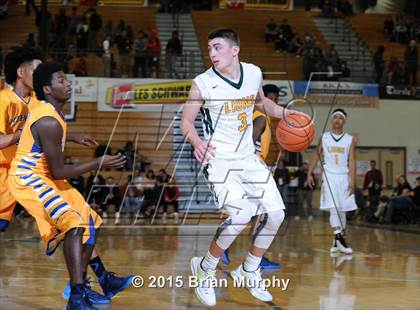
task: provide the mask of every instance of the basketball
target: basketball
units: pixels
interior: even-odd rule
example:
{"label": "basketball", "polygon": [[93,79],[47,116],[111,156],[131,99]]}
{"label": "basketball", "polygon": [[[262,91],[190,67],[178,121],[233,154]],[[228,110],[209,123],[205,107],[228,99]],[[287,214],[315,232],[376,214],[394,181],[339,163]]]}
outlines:
{"label": "basketball", "polygon": [[292,152],[301,152],[305,150],[310,145],[313,140],[315,131],[314,124],[308,115],[298,114],[292,115],[287,116],[286,118],[280,120],[277,126],[276,131],[276,137],[280,145],[286,150]]}

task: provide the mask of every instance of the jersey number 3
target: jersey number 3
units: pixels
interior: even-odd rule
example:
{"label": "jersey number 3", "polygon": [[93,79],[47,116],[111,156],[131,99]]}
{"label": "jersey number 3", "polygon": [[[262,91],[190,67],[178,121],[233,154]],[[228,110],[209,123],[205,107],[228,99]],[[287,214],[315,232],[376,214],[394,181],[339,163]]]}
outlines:
{"label": "jersey number 3", "polygon": [[245,112],[243,112],[238,115],[237,119],[241,121],[241,125],[238,128],[239,132],[243,132],[247,127],[248,126],[247,121],[247,116]]}

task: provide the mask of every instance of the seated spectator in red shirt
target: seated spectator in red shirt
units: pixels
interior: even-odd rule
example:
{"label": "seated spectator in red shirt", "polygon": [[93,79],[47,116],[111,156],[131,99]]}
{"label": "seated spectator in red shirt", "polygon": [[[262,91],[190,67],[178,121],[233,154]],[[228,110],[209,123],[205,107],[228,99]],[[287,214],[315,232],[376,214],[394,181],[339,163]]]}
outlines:
{"label": "seated spectator in red shirt", "polygon": [[178,200],[180,193],[179,188],[174,178],[173,177],[165,187],[163,195],[163,211],[164,211],[162,219],[164,224],[165,223],[166,223],[167,218],[169,212],[169,215],[173,215],[175,224],[178,223],[179,218],[178,209],[179,205]]}
{"label": "seated spectator in red shirt", "polygon": [[375,159],[370,161],[371,170],[368,171],[365,176],[364,179],[363,191],[368,190],[368,194],[370,205],[370,206],[377,205],[379,202],[380,195],[382,190],[383,182],[383,178],[382,173],[380,170],[376,169],[376,163]]}

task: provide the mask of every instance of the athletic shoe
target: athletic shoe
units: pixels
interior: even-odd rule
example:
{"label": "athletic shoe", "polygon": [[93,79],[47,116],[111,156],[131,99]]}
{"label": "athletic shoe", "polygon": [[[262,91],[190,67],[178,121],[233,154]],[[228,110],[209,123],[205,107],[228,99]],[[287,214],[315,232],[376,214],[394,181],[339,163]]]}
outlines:
{"label": "athletic shoe", "polygon": [[97,308],[92,305],[87,296],[85,292],[82,292],[82,294],[78,293],[70,295],[66,308],[66,310],[97,310]]}
{"label": "athletic shoe", "polygon": [[351,248],[347,245],[345,240],[343,236],[341,234],[337,234],[333,241],[333,244],[330,250],[331,253],[335,253],[338,252],[346,254],[352,254],[353,252]]}
{"label": "athletic shoe", "polygon": [[165,213],[167,212],[163,213],[162,218],[162,222],[163,224],[167,224],[167,213]]}
{"label": "athletic shoe", "polygon": [[129,287],[132,283],[133,277],[135,276],[131,275],[126,277],[118,277],[112,272],[107,272],[107,271],[103,273],[103,274],[99,279],[99,283],[102,289],[105,296],[110,299],[118,293],[124,290]]}
{"label": "athletic shoe", "polygon": [[272,262],[267,258],[264,256],[263,256],[259,267],[262,269],[271,270],[276,270],[280,269],[280,264],[278,263]]}
{"label": "athletic shoe", "polygon": [[248,272],[243,269],[243,263],[238,268],[230,273],[232,277],[237,284],[244,283],[245,287],[247,288],[254,297],[264,302],[268,302],[272,301],[272,296],[267,290],[264,285],[262,280],[260,268],[252,272]]}
{"label": "athletic shoe", "polygon": [[120,212],[116,212],[115,215],[115,223],[114,221],[115,225],[121,224],[120,223]]}
{"label": "athletic shoe", "polygon": [[[100,294],[92,289],[91,290],[90,281],[85,281],[85,293],[89,301],[93,304],[108,304],[110,303],[110,299]],[[69,284],[68,282],[63,291],[62,296],[66,301],[68,301],[70,297],[71,293],[71,289],[70,282]]]}
{"label": "athletic shoe", "polygon": [[228,252],[228,250],[227,250],[223,251],[223,252],[220,257],[221,262],[226,265],[229,265],[231,261],[230,260]]}
{"label": "athletic shoe", "polygon": [[201,267],[201,262],[203,259],[203,257],[193,257],[190,262],[191,269],[193,276],[195,276],[198,282],[198,287],[194,288],[195,294],[199,301],[205,305],[211,307],[216,305],[216,299],[214,287],[212,285],[216,279],[216,270],[204,271]]}

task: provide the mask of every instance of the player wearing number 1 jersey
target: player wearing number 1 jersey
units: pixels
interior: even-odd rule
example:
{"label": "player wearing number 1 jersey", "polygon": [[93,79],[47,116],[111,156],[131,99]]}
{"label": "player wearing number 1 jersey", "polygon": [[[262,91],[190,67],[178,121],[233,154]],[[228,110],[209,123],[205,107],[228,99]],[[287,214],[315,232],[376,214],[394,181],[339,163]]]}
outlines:
{"label": "player wearing number 1 jersey", "polygon": [[[260,69],[253,65],[239,61],[239,39],[232,29],[217,29],[208,35],[208,46],[212,67],[194,79],[187,102],[184,106],[181,128],[184,135],[194,148],[194,155],[203,165],[203,172],[212,188],[217,206],[230,216],[220,225],[206,255],[202,257],[192,257],[191,268],[193,275],[197,277],[200,284],[195,290],[196,295],[201,302],[208,306],[214,306],[216,302],[214,287],[217,263],[223,251],[227,249],[255,215],[262,214],[262,218],[254,234],[252,245],[243,263],[235,270],[231,272],[231,276],[237,279],[245,278],[248,289],[253,296],[263,301],[271,301],[272,297],[263,284],[259,267],[262,257],[274,238],[284,218],[284,205],[270,171],[260,157],[255,154],[255,148],[252,137],[253,130],[252,117],[255,108],[264,112],[269,116],[280,118],[290,113],[265,96],[262,89],[262,74]],[[200,110],[203,117],[204,139],[200,138],[194,126],[194,121]]]}
{"label": "player wearing number 1 jersey", "polygon": [[319,159],[321,159],[322,168],[322,179],[320,209],[330,210],[330,223],[334,233],[334,237],[332,246],[330,250],[333,253],[341,252],[345,254],[352,254],[352,250],[347,244],[343,236],[346,225],[346,212],[357,209],[354,196],[355,184],[356,165],[355,158],[355,138],[344,132],[344,126],[347,116],[346,112],[342,109],[335,109],[331,117],[332,131],[324,133],[319,142],[308,171],[307,182],[310,187],[314,187],[313,171]]}

